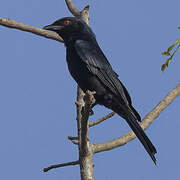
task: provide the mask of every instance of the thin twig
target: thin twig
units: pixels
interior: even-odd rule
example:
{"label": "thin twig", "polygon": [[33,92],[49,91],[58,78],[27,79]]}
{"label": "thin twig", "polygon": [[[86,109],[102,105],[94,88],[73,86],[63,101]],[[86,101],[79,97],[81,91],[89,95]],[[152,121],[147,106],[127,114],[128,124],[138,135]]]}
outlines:
{"label": "thin twig", "polygon": [[91,127],[101,123],[102,122],[110,118],[115,115],[115,112],[112,112],[103,117],[95,121],[91,122],[89,122],[89,127]]}
{"label": "thin twig", "polygon": [[75,145],[79,145],[79,141],[72,141],[74,140],[70,141]]}
{"label": "thin twig", "polygon": [[28,32],[38,35],[51,39],[61,42],[63,42],[62,38],[56,33],[54,32],[47,31],[37,27],[32,26],[17,22],[17,21],[5,18],[0,17],[0,25],[4,25],[3,26],[16,29]]}
{"label": "thin twig", "polygon": [[77,137],[68,136],[68,140],[70,140],[73,144],[78,145],[79,143],[79,138]]}
{"label": "thin twig", "polygon": [[48,167],[43,169],[43,172],[46,172],[52,169],[63,167],[68,166],[74,165],[78,165],[79,164],[79,160],[77,161],[76,161],[65,163],[60,164],[52,165]]}
{"label": "thin twig", "polygon": [[79,138],[78,137],[68,136],[68,139],[71,140],[78,140]]}
{"label": "thin twig", "polygon": [[[151,112],[147,114],[141,123],[141,126],[143,129],[144,130],[149,127],[149,126],[159,115],[168,105],[172,103],[175,98],[180,95],[180,82],[174,89],[169,92],[165,98],[161,101],[160,102]],[[118,138],[107,142],[96,144],[94,144],[94,153],[102,152],[103,151],[107,151],[118,147],[124,145],[135,138],[137,136],[132,132],[134,131],[129,131],[129,132],[122,136]]]}

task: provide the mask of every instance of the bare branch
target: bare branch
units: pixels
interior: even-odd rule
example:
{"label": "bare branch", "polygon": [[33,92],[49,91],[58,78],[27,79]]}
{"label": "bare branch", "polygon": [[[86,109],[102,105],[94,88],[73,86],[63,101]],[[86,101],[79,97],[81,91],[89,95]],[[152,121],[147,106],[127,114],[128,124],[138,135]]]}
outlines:
{"label": "bare branch", "polygon": [[[165,98],[161,101],[160,102],[151,112],[147,114],[141,123],[141,127],[145,130],[159,115],[168,105],[172,103],[175,98],[179,95],[180,95],[180,84],[178,84],[173,90],[169,92]],[[94,146],[94,153],[96,153],[113,149],[118,147],[124,145],[135,138],[136,137],[132,130],[130,131],[124,135],[123,136],[113,140],[107,142],[96,144]]]}
{"label": "bare branch", "polygon": [[87,5],[80,13],[82,14],[80,16],[82,20],[84,20],[88,25],[89,23],[89,7],[91,6]]}
{"label": "bare branch", "polygon": [[80,137],[81,124],[82,114],[81,114],[83,106],[84,106],[84,99],[83,101],[84,96],[84,92],[78,87],[77,88],[77,101],[75,102],[76,106],[76,112],[77,116],[76,117],[77,123],[78,133],[78,137]]}
{"label": "bare branch", "polygon": [[17,21],[5,18],[0,17],[0,25],[2,25],[6,27],[17,29],[28,32],[38,35],[42,36],[46,38],[52,39],[60,42],[63,42],[63,40],[57,33],[44,30],[40,28],[32,26],[17,22]]}
{"label": "bare branch", "polygon": [[79,140],[78,142],[79,138],[77,137],[68,136],[68,138],[73,144],[78,145],[79,144]]}
{"label": "bare branch", "polygon": [[79,138],[78,137],[68,136],[68,139],[71,140],[78,140]]}
{"label": "bare branch", "polygon": [[115,112],[112,112],[103,117],[95,121],[91,122],[89,122],[89,127],[91,127],[101,123],[102,122],[110,118],[115,115]]}
{"label": "bare branch", "polygon": [[81,179],[84,180],[90,179],[92,180],[94,179],[93,174],[93,160],[92,162],[93,155],[94,149],[93,151],[93,146],[90,142],[88,138],[88,127],[89,129],[88,123],[89,115],[91,110],[91,106],[94,98],[92,93],[88,90],[85,95],[84,97],[85,101],[85,105],[82,112],[81,127],[81,129],[79,139],[79,155],[81,175]]}
{"label": "bare branch", "polygon": [[[92,102],[91,97],[92,95],[88,96],[90,95],[86,94],[85,103],[84,102],[84,94],[82,90],[78,87],[77,92],[77,100],[76,104],[77,108],[77,120],[78,128],[79,146],[79,159],[80,163],[81,179],[83,180],[90,179],[88,180],[93,180],[94,179],[93,170],[93,159],[92,161],[93,155],[93,146],[90,142],[88,138],[88,121],[89,115],[91,108],[91,104]],[[84,103],[86,105],[83,107]]]}
{"label": "bare branch", "polygon": [[78,10],[75,6],[72,0],[65,0],[66,3],[69,10],[74,16],[79,17],[84,20],[88,25],[89,23],[89,5],[88,5],[81,11]]}
{"label": "bare branch", "polygon": [[63,167],[67,166],[78,165],[79,163],[79,161],[75,161],[71,162],[65,163],[60,164],[52,165],[48,167],[43,169],[43,172],[46,172],[52,169]]}
{"label": "bare branch", "polygon": [[71,142],[75,145],[79,145],[79,141],[76,141],[72,140]]}
{"label": "bare branch", "polygon": [[[85,105],[84,109],[83,109],[84,101],[83,96],[84,98],[84,94],[80,87],[77,87],[77,99],[76,103],[77,115],[76,119],[77,119],[78,134],[79,140],[79,159],[81,176],[81,180],[94,180],[93,165],[93,146],[90,142],[88,138],[88,123],[89,113],[91,109],[91,102],[90,105],[89,105],[85,103]],[[89,6],[87,6],[80,12],[80,16],[77,9],[72,2],[72,0],[66,0],[67,5],[72,14],[73,14],[76,16],[78,16],[88,24],[89,24]],[[82,116],[82,109],[84,110],[84,116]],[[82,150],[86,149],[85,150],[85,151]]]}
{"label": "bare branch", "polygon": [[88,123],[89,115],[91,110],[92,100],[93,102],[93,97],[92,93],[88,90],[85,95],[84,100],[85,98],[85,105],[82,112],[81,128],[80,140],[81,150],[83,153],[87,153],[88,152],[88,148],[87,141],[89,141],[88,138]]}
{"label": "bare branch", "polygon": [[65,0],[67,6],[69,10],[73,15],[77,17],[78,16],[80,16],[80,12],[75,6],[72,0]]}
{"label": "bare branch", "polygon": [[180,82],[174,89],[169,92],[163,100],[161,100],[159,104],[150,112],[145,116],[141,124],[141,125],[143,129],[147,129],[147,127],[151,124],[153,120],[157,118],[162,111],[169,105],[173,102],[176,97],[180,95]]}

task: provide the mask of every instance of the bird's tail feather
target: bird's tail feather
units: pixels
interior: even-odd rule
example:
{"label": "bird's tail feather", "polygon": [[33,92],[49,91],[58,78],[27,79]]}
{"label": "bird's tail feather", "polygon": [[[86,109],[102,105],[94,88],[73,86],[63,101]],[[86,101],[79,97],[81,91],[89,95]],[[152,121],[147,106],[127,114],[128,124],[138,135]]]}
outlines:
{"label": "bird's tail feather", "polygon": [[[143,130],[137,121],[137,118],[129,111],[127,114],[126,112],[125,119],[130,127],[136,135],[137,137],[140,141],[148,153],[155,164],[156,164],[156,159],[154,155],[156,154],[154,153],[157,153],[156,149],[152,143]],[[122,113],[120,113],[116,112],[121,116],[122,116]]]}

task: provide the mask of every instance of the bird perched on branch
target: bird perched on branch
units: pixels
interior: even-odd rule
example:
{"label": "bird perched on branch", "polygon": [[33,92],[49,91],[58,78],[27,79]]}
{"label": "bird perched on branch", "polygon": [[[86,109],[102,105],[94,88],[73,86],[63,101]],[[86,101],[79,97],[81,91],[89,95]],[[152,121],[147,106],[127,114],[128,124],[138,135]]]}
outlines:
{"label": "bird perched on branch", "polygon": [[111,66],[109,62],[100,48],[96,40],[96,38],[90,27],[83,21],[81,19],[74,17],[66,17],[56,21],[52,24],[44,27],[44,29],[53,31],[60,35],[63,39],[66,47],[66,58],[68,66],[69,71],[72,76],[83,91],[85,92],[88,90],[95,92],[94,97],[96,101],[95,104],[103,105],[108,108],[112,110],[125,119],[128,124],[140,141],[152,159],[155,164],[156,162],[155,153],[157,152],[154,146],[151,142],[138,123],[141,119],[137,111],[133,108],[130,96],[128,92],[122,83],[118,78],[118,76]]}

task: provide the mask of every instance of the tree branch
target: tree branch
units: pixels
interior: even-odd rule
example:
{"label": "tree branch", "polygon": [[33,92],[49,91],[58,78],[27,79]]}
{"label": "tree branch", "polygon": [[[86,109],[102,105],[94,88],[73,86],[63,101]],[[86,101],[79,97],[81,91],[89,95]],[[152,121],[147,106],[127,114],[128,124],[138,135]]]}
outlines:
{"label": "tree branch", "polygon": [[[86,120],[87,121],[82,120],[82,115],[81,115],[83,104],[83,100],[84,94],[82,90],[78,87],[77,98],[77,104],[76,102],[77,108],[77,116],[78,132],[78,136],[81,142],[80,144],[79,142],[79,149],[80,161],[77,162],[80,163],[81,176],[82,180],[90,179],[92,180],[94,179],[93,170],[93,163],[92,159],[93,153],[92,149],[93,145],[91,145],[88,139],[88,122],[87,122],[89,114],[84,116],[83,119],[86,118]],[[48,38],[59,41],[59,42],[63,42],[62,38],[57,34],[52,32],[47,31],[40,28],[35,27],[16,22],[16,21],[4,18],[0,18],[0,24],[7,27],[12,28],[13,28],[28,32]],[[89,22],[89,6],[87,6],[80,12],[75,6],[72,1],[73,0],[66,0],[66,3],[70,11],[76,16],[78,16],[88,24]],[[44,171],[48,171],[49,169],[70,165],[74,165],[74,162],[69,162],[71,163],[67,163],[56,165],[50,166],[49,168],[45,168]],[[87,103],[87,111],[89,110],[88,105]],[[84,151],[86,148],[87,152],[85,154]],[[87,126],[87,128],[83,127]],[[76,161],[75,164],[77,163]],[[85,124],[86,121],[86,125]]]}
{"label": "tree branch", "polygon": [[70,12],[75,16],[80,18],[86,22],[88,25],[89,23],[89,5],[88,5],[81,11],[78,10],[75,6],[72,0],[65,0],[65,1]]}
{"label": "tree branch", "polygon": [[[93,146],[90,142],[88,138],[88,122],[89,114],[91,107],[91,102],[86,102],[83,111],[84,111],[84,115],[82,117],[82,108],[84,104],[84,98],[83,100],[84,95],[83,91],[78,87],[77,88],[77,103],[76,101],[77,109],[77,124],[78,128],[79,146],[79,158],[80,164],[81,180],[94,180],[93,165],[93,155],[94,149],[93,151]],[[86,22],[88,25],[89,23],[89,6],[86,6],[80,13],[80,18]],[[72,1],[68,1],[66,0],[66,3]]]}
{"label": "tree branch", "polygon": [[69,10],[73,15],[77,17],[80,16],[80,12],[75,6],[75,5],[72,0],[65,0],[67,6]]}
{"label": "tree branch", "polygon": [[5,18],[0,17],[0,25],[4,25],[3,26],[16,29],[28,32],[38,35],[42,36],[46,38],[52,39],[60,42],[63,42],[63,40],[57,33],[44,30],[40,28],[32,26],[17,22],[17,21]]}
{"label": "tree branch", "polygon": [[80,138],[81,152],[84,153],[88,153],[89,149],[88,151],[88,145],[89,147],[88,143],[89,139],[88,138],[88,124],[89,114],[91,110],[92,100],[93,102],[93,97],[92,93],[88,90],[85,95],[84,97],[85,101],[85,105],[82,112],[81,128]]}
{"label": "tree branch", "polygon": [[84,99],[83,101],[84,96],[84,92],[78,87],[77,88],[77,100],[75,104],[76,104],[76,112],[77,116],[76,117],[77,122],[78,136],[78,140],[80,136],[81,127],[81,124],[82,114],[81,114],[83,106],[84,106]]}
{"label": "tree branch", "polygon": [[71,140],[79,140],[79,138],[78,137],[68,136],[68,139]]}
{"label": "tree branch", "polygon": [[91,127],[101,123],[102,122],[110,118],[115,115],[115,112],[112,112],[103,117],[95,121],[91,122],[89,122],[89,127]]}
{"label": "tree branch", "polygon": [[84,97],[85,103],[85,105],[82,110],[81,126],[80,130],[79,139],[79,157],[81,174],[81,178],[82,180],[86,180],[88,179],[92,180],[94,179],[93,170],[93,150],[93,146],[90,142],[88,136],[88,127],[89,129],[88,122],[89,116],[93,99],[94,98],[91,92],[89,91],[87,91]]}
{"label": "tree branch", "polygon": [[80,12],[80,16],[82,20],[84,20],[88,25],[89,23],[89,5],[88,5]]}
{"label": "tree branch", "polygon": [[78,165],[79,163],[79,161],[75,161],[71,162],[65,163],[60,164],[52,165],[48,167],[43,169],[43,172],[46,172],[52,169],[63,167],[67,166]]}
{"label": "tree branch", "polygon": [[[180,95],[180,82],[174,89],[169,92],[165,98],[161,101],[160,102],[150,113],[148,113],[140,124],[143,129],[144,130],[149,127],[149,126],[159,115],[168,105],[172,103],[175,98]],[[96,153],[113,149],[118,147],[124,145],[135,138],[136,137],[133,131],[129,131],[129,132],[122,136],[118,138],[107,142],[96,144],[94,144],[94,153]]]}

